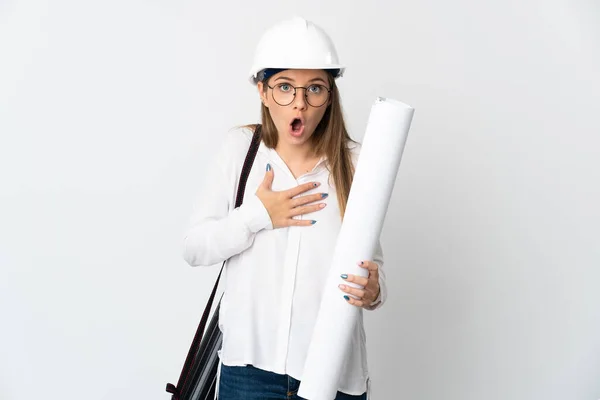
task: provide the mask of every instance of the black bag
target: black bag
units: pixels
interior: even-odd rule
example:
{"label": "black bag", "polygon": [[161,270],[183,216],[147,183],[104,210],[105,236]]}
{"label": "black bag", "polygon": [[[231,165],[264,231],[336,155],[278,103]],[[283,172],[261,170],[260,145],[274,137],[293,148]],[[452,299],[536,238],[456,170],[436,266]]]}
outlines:
{"label": "black bag", "polygon": [[[225,265],[226,260],[222,266],[218,277],[208,301],[191,345],[178,381],[177,386],[167,383],[166,391],[173,394],[171,400],[211,400],[215,398],[217,372],[219,363],[218,352],[222,342],[222,334],[218,326],[220,301],[205,332],[205,327],[214,299],[223,269]],[[236,198],[235,209],[242,204],[246,184],[250,170],[254,161],[260,142],[261,125],[257,125],[241,172]]]}

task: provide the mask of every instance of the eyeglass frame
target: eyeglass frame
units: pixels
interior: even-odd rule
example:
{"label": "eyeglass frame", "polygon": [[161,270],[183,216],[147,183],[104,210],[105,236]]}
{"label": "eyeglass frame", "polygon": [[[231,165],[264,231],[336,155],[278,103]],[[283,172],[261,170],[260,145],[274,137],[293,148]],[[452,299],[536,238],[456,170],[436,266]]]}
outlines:
{"label": "eyeglass frame", "polygon": [[[281,106],[287,106],[293,103],[295,99],[297,93],[297,89],[304,89],[304,94],[306,101],[311,107],[318,108],[323,106],[329,101],[331,94],[332,89],[320,84],[313,84],[308,87],[314,86],[319,86],[324,88],[327,92],[327,98],[324,103],[318,106],[313,106],[308,100],[307,91],[307,87],[300,87],[302,86],[296,87],[289,83],[283,82],[275,85],[288,85],[294,88],[294,91],[292,99],[288,104],[282,104],[276,101],[272,92],[272,97],[275,102],[276,103]],[[269,84],[265,82],[266,86],[273,91],[275,87],[271,87]]]}

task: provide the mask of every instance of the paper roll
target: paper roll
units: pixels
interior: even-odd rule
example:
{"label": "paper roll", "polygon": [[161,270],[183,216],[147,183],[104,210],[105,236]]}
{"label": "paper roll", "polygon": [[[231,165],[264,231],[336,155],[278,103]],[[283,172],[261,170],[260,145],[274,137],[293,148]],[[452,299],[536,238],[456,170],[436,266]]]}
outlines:
{"label": "paper roll", "polygon": [[324,291],[319,312],[311,340],[298,395],[309,400],[331,400],[335,399],[346,355],[349,351],[350,340],[360,309],[348,303],[337,286],[341,283],[348,283],[341,279],[340,274],[345,273],[366,277],[369,272],[357,265],[358,261],[372,259],[384,222],[414,112],[414,108],[393,99],[377,98],[371,109],[351,189],[343,222],[338,236],[330,270]]}

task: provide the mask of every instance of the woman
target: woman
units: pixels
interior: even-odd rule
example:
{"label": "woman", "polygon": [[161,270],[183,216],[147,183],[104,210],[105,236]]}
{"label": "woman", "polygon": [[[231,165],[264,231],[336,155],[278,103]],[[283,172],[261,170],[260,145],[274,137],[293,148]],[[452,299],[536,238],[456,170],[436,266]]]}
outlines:
{"label": "woman", "polygon": [[[351,185],[360,145],[351,139],[346,130],[335,80],[343,74],[345,68],[338,64],[336,49],[327,34],[313,23],[299,17],[276,25],[266,32],[258,45],[250,79],[257,87],[262,104],[261,142],[247,181],[243,204],[234,210],[234,202],[241,169],[256,126],[246,126],[230,132],[209,173],[201,201],[197,204],[185,241],[184,257],[191,266],[212,265],[227,260],[224,298],[221,302],[219,327],[223,334],[218,392],[218,399],[300,399],[297,394],[312,333]],[[369,270],[368,278],[345,274],[340,277],[340,294],[351,306],[369,310],[377,309],[385,302],[386,290],[381,245],[372,260],[357,260],[358,264]],[[366,399],[369,382],[365,335],[361,311],[352,339],[336,399]],[[349,288],[344,281],[356,283],[363,288]]]}

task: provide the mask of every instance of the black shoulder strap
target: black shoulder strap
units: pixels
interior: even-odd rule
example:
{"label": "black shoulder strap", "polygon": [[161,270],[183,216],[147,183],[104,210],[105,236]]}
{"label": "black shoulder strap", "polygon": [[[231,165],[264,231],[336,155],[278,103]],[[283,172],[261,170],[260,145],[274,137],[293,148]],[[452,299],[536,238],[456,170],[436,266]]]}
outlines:
{"label": "black shoulder strap", "polygon": [[[206,306],[187,356],[181,373],[178,382],[177,387],[169,383],[166,389],[167,392],[174,394],[174,398],[178,398],[179,390],[185,385],[188,378],[190,369],[194,362],[194,358],[201,343],[205,328],[223,270],[226,261],[224,261],[219,274]],[[258,150],[260,143],[262,126],[259,124],[256,128],[248,151],[244,163],[240,176],[236,198],[235,209],[242,205],[246,185],[249,174]]]}
{"label": "black shoulder strap", "polygon": [[252,166],[258,150],[260,144],[261,132],[262,125],[257,125],[247,154],[244,163],[240,176],[240,179],[236,198],[235,209],[242,205],[247,180]]}

